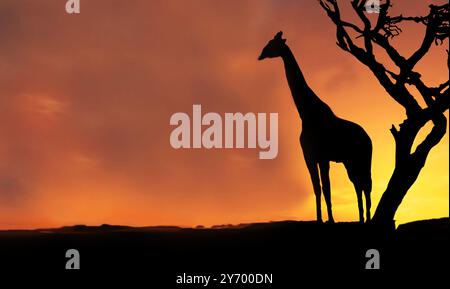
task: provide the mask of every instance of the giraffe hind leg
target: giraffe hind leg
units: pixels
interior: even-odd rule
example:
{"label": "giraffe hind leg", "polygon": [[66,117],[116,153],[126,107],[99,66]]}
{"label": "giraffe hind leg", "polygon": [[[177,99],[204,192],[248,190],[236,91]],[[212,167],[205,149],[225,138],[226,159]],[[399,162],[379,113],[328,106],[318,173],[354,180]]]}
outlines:
{"label": "giraffe hind leg", "polygon": [[357,168],[354,163],[344,163],[345,166],[348,174],[349,178],[353,184],[356,192],[357,198],[358,209],[359,217],[359,222],[363,223],[364,221],[364,210],[362,196],[363,192],[363,188],[358,169]]}
{"label": "giraffe hind leg", "polygon": [[370,213],[371,207],[371,190],[367,189],[364,190],[364,191],[366,203],[366,222],[370,222],[371,218],[371,211]]}
{"label": "giraffe hind leg", "polygon": [[362,196],[363,191],[357,186],[355,186],[355,190],[356,190],[358,206],[359,216],[359,221],[360,223],[364,223],[364,209],[363,205]]}
{"label": "giraffe hind leg", "polygon": [[320,172],[320,176],[322,184],[322,189],[325,200],[327,206],[328,220],[330,223],[334,223],[334,220],[332,212],[331,193],[329,174],[329,162],[322,162],[319,164]]}

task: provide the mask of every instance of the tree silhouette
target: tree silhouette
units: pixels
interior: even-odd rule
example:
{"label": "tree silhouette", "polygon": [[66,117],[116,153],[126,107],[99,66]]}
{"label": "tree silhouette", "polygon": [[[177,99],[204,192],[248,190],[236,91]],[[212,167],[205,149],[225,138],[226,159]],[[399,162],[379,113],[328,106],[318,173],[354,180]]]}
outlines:
{"label": "tree silhouette", "polygon": [[[439,6],[430,4],[428,16],[421,16],[407,17],[400,15],[391,17],[388,12],[391,5],[390,0],[380,2],[378,18],[372,21],[368,18],[365,5],[366,0],[351,0],[351,6],[363,24],[362,26],[343,20],[336,0],[319,0],[320,4],[337,28],[337,45],[342,49],[350,53],[370,69],[379,82],[391,97],[405,109],[406,119],[397,127],[393,125],[390,130],[395,140],[395,167],[386,189],[381,198],[372,221],[380,225],[393,226],[395,214],[405,195],[416,180],[425,164],[428,155],[431,149],[439,143],[446,133],[447,125],[447,120],[444,114],[449,108],[449,80],[436,87],[425,84],[420,73],[415,70],[416,64],[426,55],[433,44],[440,45],[449,37],[449,3]],[[425,27],[425,35],[420,46],[410,57],[403,57],[391,43],[391,39],[401,34],[402,30],[399,25],[404,22],[414,22]],[[374,45],[384,50],[395,65],[397,72],[387,69],[385,65],[379,62],[374,53]],[[413,144],[420,130],[429,122],[433,124],[431,131],[413,152]],[[421,106],[412,93],[412,88],[416,88],[426,105]],[[356,44],[358,38],[362,39],[362,44]],[[449,65],[447,49],[447,67]]]}

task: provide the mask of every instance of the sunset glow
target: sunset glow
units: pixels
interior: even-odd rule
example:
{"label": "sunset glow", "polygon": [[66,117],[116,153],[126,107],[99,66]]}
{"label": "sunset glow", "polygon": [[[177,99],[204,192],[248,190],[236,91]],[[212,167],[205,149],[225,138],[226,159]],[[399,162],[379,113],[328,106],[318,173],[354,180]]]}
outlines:
{"label": "sunset glow", "polygon": [[[292,100],[280,59],[257,62],[258,54],[275,32],[282,31],[312,89],[340,116],[362,125],[373,141],[372,191],[373,213],[394,169],[394,140],[388,129],[405,119],[403,108],[390,98],[368,69],[336,45],[335,27],[316,1],[264,0],[121,1],[83,1],[82,14],[69,16],[57,0],[5,0],[0,3],[0,205],[0,229],[40,228],[79,224],[97,225],[105,223],[138,226],[165,225],[192,226],[284,220],[315,220],[315,204],[312,186],[299,143],[301,122]],[[275,159],[258,159],[259,149],[174,149],[170,144],[170,117],[177,112],[192,112],[193,104],[201,104],[202,109],[223,115],[229,112],[278,113],[278,153]],[[449,132],[431,152],[422,173],[405,198],[396,215],[397,223],[449,216]],[[356,221],[358,217],[356,194],[342,164],[332,163],[330,177],[335,221]],[[448,42],[434,47],[418,66],[425,82],[437,85],[448,79],[447,56]],[[392,43],[408,57],[421,43],[425,30],[418,24],[410,24]],[[424,15],[428,10],[428,0],[394,1],[391,14]],[[387,60],[380,52],[378,60]]]}

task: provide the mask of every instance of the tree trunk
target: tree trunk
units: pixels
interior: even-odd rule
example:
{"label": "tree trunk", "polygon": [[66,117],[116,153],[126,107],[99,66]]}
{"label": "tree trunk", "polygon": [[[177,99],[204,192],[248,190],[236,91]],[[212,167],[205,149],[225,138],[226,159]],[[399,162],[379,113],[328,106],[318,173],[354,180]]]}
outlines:
{"label": "tree trunk", "polygon": [[394,216],[404,197],[419,175],[421,168],[419,163],[414,164],[412,159],[410,159],[401,164],[396,164],[396,166],[387,187],[380,200],[373,218],[373,223],[393,228],[395,227],[394,220]]}
{"label": "tree trunk", "polygon": [[417,178],[420,171],[411,154],[411,151],[414,140],[420,129],[420,127],[407,119],[400,126],[400,130],[398,130],[392,125],[391,132],[396,142],[396,158],[394,171],[390,179],[387,187],[380,200],[373,218],[372,222],[377,225],[384,226],[393,229],[395,228],[394,219],[395,214],[404,197]]}
{"label": "tree trunk", "polygon": [[[394,220],[395,214],[405,195],[417,179],[421,170],[424,166],[428,153],[434,145],[431,145],[426,148],[421,147],[420,152],[411,153],[412,148],[414,141],[420,130],[425,124],[425,122],[418,122],[411,119],[406,119],[400,126],[400,131],[393,126],[391,130],[395,140],[396,146],[396,155],[395,168],[387,187],[380,200],[372,221],[374,224],[390,228],[395,228]],[[441,122],[436,123],[428,137],[435,137],[438,132],[438,142],[445,132],[446,122],[446,118],[443,127]],[[445,130],[441,131],[442,128]]]}

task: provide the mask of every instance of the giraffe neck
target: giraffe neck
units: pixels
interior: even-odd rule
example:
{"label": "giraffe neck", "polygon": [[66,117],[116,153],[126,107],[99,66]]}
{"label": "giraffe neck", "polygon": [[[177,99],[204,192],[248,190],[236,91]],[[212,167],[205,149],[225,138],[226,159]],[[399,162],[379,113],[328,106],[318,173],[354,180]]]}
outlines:
{"label": "giraffe neck", "polygon": [[332,110],[325,103],[321,101],[311,89],[308,85],[300,68],[290,48],[286,44],[285,50],[281,56],[283,60],[285,69],[286,76],[291,93],[295,104],[299,113],[300,117],[304,120],[309,117],[313,117],[318,115],[322,112],[327,112]]}

